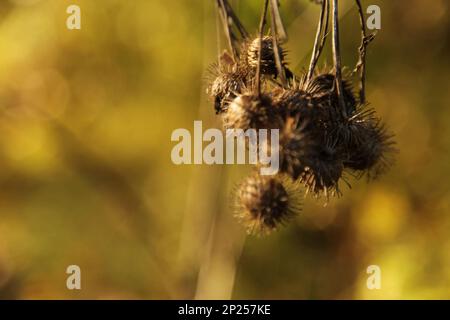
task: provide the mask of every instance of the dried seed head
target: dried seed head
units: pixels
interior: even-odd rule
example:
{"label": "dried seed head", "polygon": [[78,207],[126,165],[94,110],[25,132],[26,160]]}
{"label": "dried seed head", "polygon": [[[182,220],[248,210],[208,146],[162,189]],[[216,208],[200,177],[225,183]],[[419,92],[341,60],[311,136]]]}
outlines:
{"label": "dried seed head", "polygon": [[296,133],[288,140],[282,142],[281,153],[281,160],[280,171],[287,174],[294,180],[299,179],[300,182],[304,184],[308,192],[310,192],[318,196],[322,194],[327,197],[331,195],[340,195],[339,182],[342,177],[344,168],[343,163],[335,149],[328,146],[322,146],[317,144],[306,136],[301,133]]}
{"label": "dried seed head", "polygon": [[[275,58],[273,43],[273,38],[270,36],[264,36],[262,39],[261,64],[261,73],[267,75],[271,75],[276,76],[278,73]],[[258,66],[259,56],[260,38],[258,37],[248,43],[244,44],[247,49],[242,51],[246,53],[246,58],[248,66],[254,70],[256,70]],[[284,66],[284,61],[285,53],[281,46],[277,46],[279,51],[282,59],[282,65]]]}
{"label": "dried seed head", "polygon": [[305,124],[292,130],[285,130],[281,138],[280,147],[281,152],[280,171],[287,174],[295,180],[297,179],[306,186],[307,192],[311,192],[317,196],[323,194],[327,197],[331,195],[340,195],[339,182],[342,177],[344,167],[341,152],[333,143],[329,142],[327,134],[327,128],[319,123],[314,123],[309,125]]}
{"label": "dried seed head", "polygon": [[[323,73],[316,76],[308,83],[303,83],[303,89],[317,99],[326,100],[330,101],[331,105],[335,106],[335,109],[338,109],[339,103],[339,99],[337,95],[337,91],[335,89],[335,75],[330,73]],[[343,92],[344,100],[348,114],[355,112],[357,104],[357,100],[353,91],[351,82],[347,79],[343,79]]]}
{"label": "dried seed head", "polygon": [[246,93],[238,96],[229,104],[227,109],[223,116],[224,127],[231,129],[240,129],[244,130],[251,129],[275,129],[281,127],[281,118],[277,111],[273,106],[271,97],[264,94],[258,95],[250,93]]}
{"label": "dried seed head", "polygon": [[339,192],[338,183],[342,176],[343,168],[340,152],[331,136],[335,121],[329,99],[322,99],[299,89],[277,92],[273,101],[280,104],[286,119],[280,142],[280,170],[294,179],[298,179],[312,192],[317,195],[322,193],[327,196]]}
{"label": "dried seed head", "polygon": [[220,63],[210,67],[211,80],[207,90],[208,94],[214,98],[215,110],[217,114],[223,113],[227,107],[227,103],[243,91],[246,85],[248,73],[245,68],[242,68],[241,65],[234,62],[229,54],[226,52],[219,57]]}
{"label": "dried seed head", "polygon": [[304,184],[308,191],[313,193],[317,196],[323,194],[327,197],[331,195],[340,195],[339,184],[340,179],[343,178],[344,164],[337,149],[329,145],[325,145],[318,148],[315,158],[311,158],[312,160],[310,166],[306,168],[299,180]]}
{"label": "dried seed head", "polygon": [[240,93],[245,85],[244,83],[245,79],[240,72],[224,72],[219,75],[212,83],[209,90],[210,94],[214,99],[214,103],[216,114],[222,113],[226,110],[227,106],[227,102],[236,97],[236,95]]}
{"label": "dried seed head", "polygon": [[309,124],[309,125],[322,123],[328,119],[328,101],[323,101],[304,91],[299,89],[290,89],[286,90],[282,89],[276,89],[273,93],[273,98],[274,104],[279,108],[281,113],[286,117],[293,117],[299,120],[302,125]]}
{"label": "dried seed head", "polygon": [[236,216],[246,227],[249,234],[268,234],[281,225],[286,223],[300,211],[300,195],[296,186],[286,178],[282,178],[278,176],[260,176],[255,174],[245,179],[238,187],[235,194],[236,206]]}
{"label": "dried seed head", "polygon": [[280,140],[280,171],[289,175],[294,180],[298,179],[306,170],[311,157],[315,150],[314,145],[307,135],[304,134],[301,129],[287,129],[284,130]]}
{"label": "dried seed head", "polygon": [[373,110],[369,110],[358,115],[351,119],[349,126],[349,138],[347,144],[347,149],[348,155],[344,165],[348,168],[355,171],[366,172],[369,178],[375,178],[382,174],[393,164],[394,160],[393,154],[396,152],[395,143],[393,139],[393,135],[389,134],[384,126],[379,119],[375,118],[375,114]]}

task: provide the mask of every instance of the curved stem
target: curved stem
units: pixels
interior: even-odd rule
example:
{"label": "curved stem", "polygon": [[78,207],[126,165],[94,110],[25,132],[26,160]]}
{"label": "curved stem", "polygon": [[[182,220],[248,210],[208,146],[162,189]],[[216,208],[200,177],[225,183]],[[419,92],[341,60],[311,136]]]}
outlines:
{"label": "curved stem", "polygon": [[276,25],[277,32],[278,38],[279,41],[284,42],[288,39],[287,33],[284,26],[279,9],[279,0],[271,0],[271,5],[273,17],[274,25]]}
{"label": "curved stem", "polygon": [[[321,10],[317,31],[310,64],[307,76],[306,82],[308,83],[311,79],[314,73],[315,68],[319,59],[325,44],[328,33],[329,15],[329,0],[323,0]],[[324,18],[325,20],[325,27],[324,24]]]}
{"label": "curved stem", "polygon": [[285,71],[284,67],[282,63],[282,59],[279,45],[278,44],[278,39],[279,41],[278,35],[277,20],[276,22],[278,9],[276,1],[272,1],[271,4],[271,24],[272,30],[273,50],[277,69],[281,82],[284,87],[286,87],[287,83]]}
{"label": "curved stem", "polygon": [[236,25],[237,28],[243,39],[248,38],[248,34],[227,0],[216,0],[219,11],[221,18],[225,34],[231,51],[235,60],[237,59],[239,52],[239,41],[236,35],[232,30],[232,24]]}
{"label": "curved stem", "polygon": [[268,5],[268,0],[265,0],[259,28],[259,39],[258,56],[258,60],[256,76],[256,89],[258,96],[261,94],[261,67],[262,53],[263,37],[264,29],[266,24],[266,20]]}
{"label": "curved stem", "polygon": [[223,0],[225,5],[225,8],[227,12],[229,17],[231,18],[233,22],[236,26],[242,38],[246,39],[250,36],[249,35],[247,31],[235,13],[230,5],[227,0]]}
{"label": "curved stem", "polygon": [[357,8],[358,6],[359,17],[361,28],[361,44],[359,48],[359,60],[356,66],[355,71],[360,71],[360,87],[359,96],[360,104],[365,104],[366,102],[365,86],[366,78],[366,57],[367,47],[374,38],[374,34],[367,36],[364,13],[362,7],[360,0],[356,0]]}
{"label": "curved stem", "polygon": [[342,112],[343,117],[347,118],[348,116],[345,104],[343,93],[342,70],[341,63],[340,45],[339,38],[339,25],[338,18],[339,20],[338,5],[338,0],[333,0],[333,55],[335,74],[335,80],[336,84],[335,84],[339,102],[339,105]]}

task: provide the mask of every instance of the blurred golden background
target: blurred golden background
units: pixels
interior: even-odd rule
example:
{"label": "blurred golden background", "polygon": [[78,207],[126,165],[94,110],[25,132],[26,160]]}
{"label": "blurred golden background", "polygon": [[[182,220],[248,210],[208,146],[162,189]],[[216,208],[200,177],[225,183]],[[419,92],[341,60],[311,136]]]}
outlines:
{"label": "blurred golden background", "polygon": [[[378,4],[382,11],[382,28],[368,50],[368,100],[395,133],[399,151],[396,164],[385,176],[372,183],[352,180],[352,189],[343,188],[344,196],[323,207],[323,202],[305,198],[303,212],[293,223],[266,238],[248,237],[231,215],[229,192],[250,170],[240,166],[174,166],[170,160],[171,132],[178,128],[192,128],[194,120],[203,120],[205,128],[222,126],[205,91],[208,66],[215,61],[226,44],[219,29],[214,0],[181,1],[153,0],[2,0],[0,8],[0,299],[23,299],[213,299],[450,299],[450,163],[449,16],[447,0],[363,1],[363,5]],[[281,9],[290,37],[288,44],[290,67],[299,74],[308,65],[320,7],[306,0],[283,0]],[[359,24],[356,8],[352,0],[341,0],[341,34],[344,64],[351,68],[356,64],[359,41]],[[249,31],[256,33],[261,6],[260,0],[230,0]],[[66,288],[66,267],[73,264],[81,266],[82,289],[71,291]],[[373,264],[382,267],[382,289],[368,291],[366,267]],[[67,7],[72,4],[80,5],[82,30],[66,29]],[[329,47],[322,63],[332,64]]]}

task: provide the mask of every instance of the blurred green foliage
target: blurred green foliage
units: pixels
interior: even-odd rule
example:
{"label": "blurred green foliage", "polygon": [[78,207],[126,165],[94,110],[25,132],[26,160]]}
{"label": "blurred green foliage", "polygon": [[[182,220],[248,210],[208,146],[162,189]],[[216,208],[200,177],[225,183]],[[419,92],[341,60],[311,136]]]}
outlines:
{"label": "blurred green foliage", "polygon": [[[396,164],[389,173],[371,184],[350,178],[352,189],[343,188],[344,196],[323,207],[323,201],[305,200],[303,212],[292,224],[267,238],[245,238],[244,232],[231,215],[229,191],[250,170],[242,167],[174,166],[170,160],[171,132],[178,127],[191,128],[194,120],[201,119],[208,127],[221,127],[205,91],[206,70],[226,44],[222,36],[218,37],[214,1],[120,0],[3,0],[0,7],[0,298],[128,299],[189,298],[359,299],[374,298],[450,298],[450,164],[449,17],[447,0],[363,1],[363,5],[378,4],[382,10],[382,29],[368,51],[368,100],[396,134],[399,151]],[[306,0],[282,0],[282,10],[290,37],[288,46],[290,64],[298,74],[307,66],[320,7]],[[341,1],[344,64],[350,68],[356,63],[359,34],[357,13],[352,0]],[[255,0],[231,0],[249,31],[256,32],[262,2]],[[82,9],[82,30],[70,32],[65,26],[68,5],[77,3]],[[82,291],[66,290],[66,268],[73,263],[82,269]],[[368,291],[366,268],[373,263],[382,269],[382,290]],[[329,47],[321,64],[331,64]]]}

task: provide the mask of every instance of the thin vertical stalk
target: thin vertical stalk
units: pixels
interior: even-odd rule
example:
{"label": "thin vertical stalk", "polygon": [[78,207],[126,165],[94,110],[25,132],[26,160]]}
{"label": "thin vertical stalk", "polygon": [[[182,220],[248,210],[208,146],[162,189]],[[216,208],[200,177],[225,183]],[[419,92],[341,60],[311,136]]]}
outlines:
{"label": "thin vertical stalk", "polygon": [[314,73],[315,68],[319,59],[325,44],[326,39],[328,35],[329,13],[329,0],[323,0],[321,8],[321,12],[318,25],[312,54],[309,68],[306,81],[308,83],[311,79]]}
{"label": "thin vertical stalk", "polygon": [[227,0],[216,0],[219,11],[221,18],[225,34],[231,51],[235,60],[236,60],[239,54],[239,41],[237,36],[232,30],[232,26],[235,25],[240,34],[243,40],[248,38],[248,33],[234,12]]}
{"label": "thin vertical stalk", "polygon": [[339,36],[339,21],[338,0],[333,0],[333,40],[332,44],[333,50],[333,55],[335,74],[335,84],[339,102],[339,105],[342,112],[343,117],[346,118],[348,117],[343,94],[342,69],[341,64],[341,58]]}
{"label": "thin vertical stalk", "polygon": [[280,13],[279,8],[279,0],[271,0],[271,5],[274,18],[273,18],[276,26],[278,38],[279,41],[284,42],[288,39],[287,33],[284,26]]}
{"label": "thin vertical stalk", "polygon": [[360,70],[360,84],[359,99],[361,104],[366,104],[366,96],[365,91],[366,83],[365,85],[366,79],[366,57],[367,47],[374,38],[374,34],[367,36],[364,13],[362,7],[360,0],[356,0],[357,8],[358,6],[359,17],[361,28],[361,44],[359,48],[359,60],[356,67],[356,71]]}
{"label": "thin vertical stalk", "polygon": [[279,41],[278,35],[277,20],[276,22],[278,8],[277,5],[276,1],[272,1],[271,4],[271,23],[272,31],[273,49],[275,60],[276,65],[281,82],[284,87],[286,87],[287,83],[286,76],[283,64],[282,63],[282,59],[279,46],[278,45],[278,39]]}
{"label": "thin vertical stalk", "polygon": [[249,37],[249,35],[248,33],[231,7],[227,0],[222,0],[224,1],[225,9],[226,10],[228,15],[236,26],[238,30],[241,35],[241,37],[245,39]]}
{"label": "thin vertical stalk", "polygon": [[219,9],[219,13],[221,17],[225,34],[226,37],[228,42],[229,47],[232,53],[234,59],[236,60],[237,56],[237,51],[235,47],[234,46],[233,35],[230,28],[228,15],[226,10],[225,7],[224,1],[227,1],[225,0],[217,0],[218,7]]}
{"label": "thin vertical stalk", "polygon": [[261,18],[259,28],[259,39],[258,56],[258,60],[256,76],[256,91],[258,95],[259,97],[261,93],[261,68],[262,52],[263,38],[264,30],[266,23],[266,19],[268,7],[268,1],[270,0],[265,0],[265,1]]}

